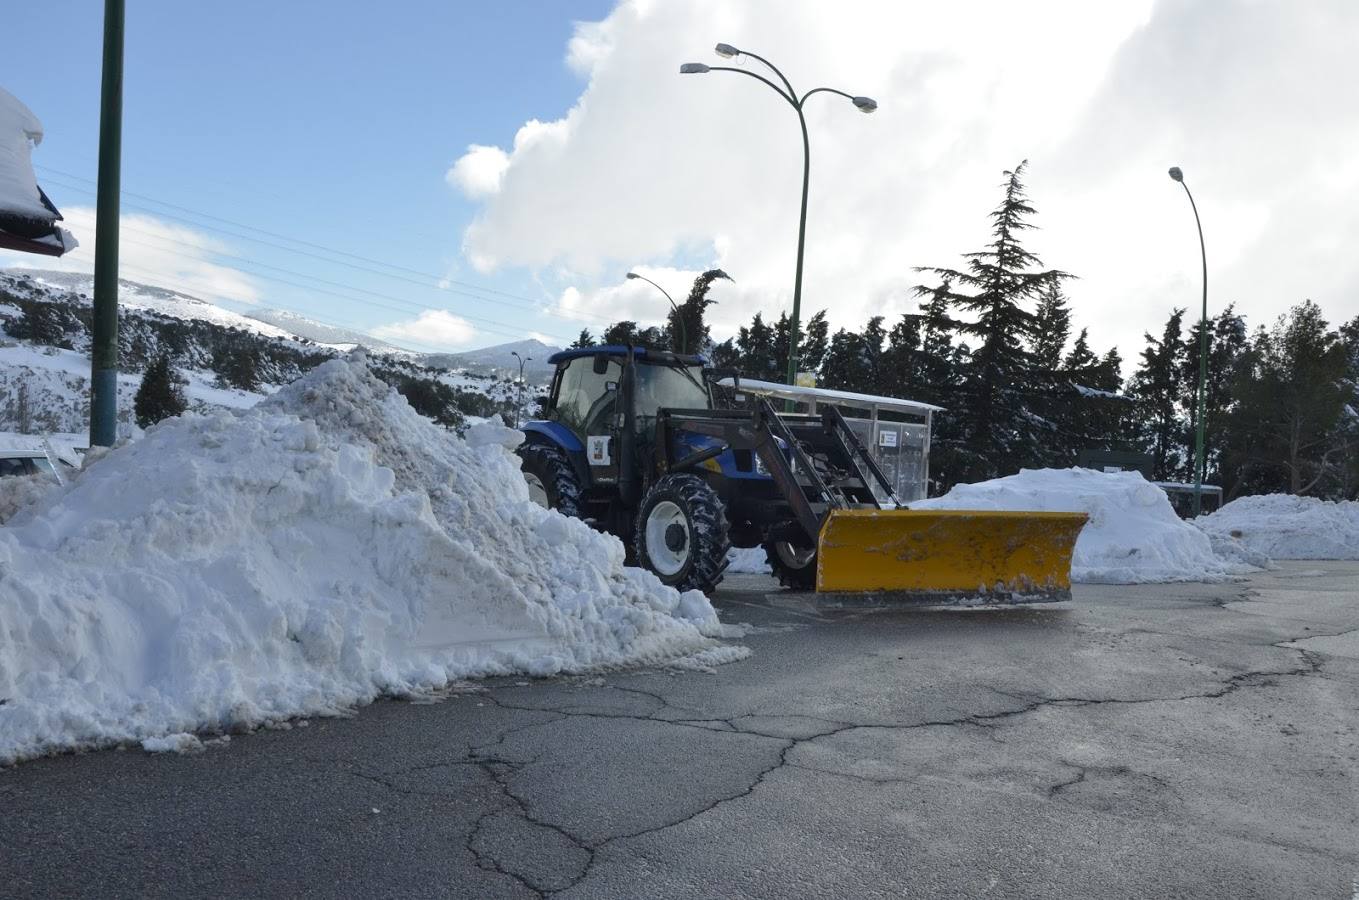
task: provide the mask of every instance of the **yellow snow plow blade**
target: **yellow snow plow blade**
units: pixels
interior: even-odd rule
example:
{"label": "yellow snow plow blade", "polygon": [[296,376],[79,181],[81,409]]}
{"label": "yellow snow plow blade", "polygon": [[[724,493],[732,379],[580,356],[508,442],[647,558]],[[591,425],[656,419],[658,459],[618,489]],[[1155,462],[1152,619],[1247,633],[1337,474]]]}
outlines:
{"label": "yellow snow plow blade", "polygon": [[817,591],[827,592],[903,591],[909,592],[1069,594],[1071,560],[1077,538],[1088,517],[1085,513],[1020,511],[911,510],[831,510],[820,531],[817,561]]}

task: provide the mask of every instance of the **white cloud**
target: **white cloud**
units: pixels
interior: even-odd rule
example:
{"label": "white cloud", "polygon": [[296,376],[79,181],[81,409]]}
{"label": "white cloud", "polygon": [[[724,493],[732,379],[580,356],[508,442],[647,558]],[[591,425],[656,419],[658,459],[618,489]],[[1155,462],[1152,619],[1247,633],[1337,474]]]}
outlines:
{"label": "white cloud", "polygon": [[[214,262],[215,254],[229,252],[229,246],[192,228],[166,222],[153,216],[141,214],[124,214],[120,218],[119,265],[122,278],[176,290],[209,301],[232,301],[248,304],[259,303],[260,295],[255,283],[248,275]],[[86,207],[67,207],[62,210],[65,220],[62,224],[76,236],[80,244],[76,249],[60,258],[0,253],[0,264],[88,273],[93,271],[96,225],[95,209]]]}
{"label": "white cloud", "polygon": [[501,181],[510,164],[510,156],[497,146],[470,145],[465,154],[456,161],[445,175],[449,184],[460,189],[467,197],[475,199],[495,194],[499,190]]}
{"label": "white cloud", "polygon": [[774,317],[791,303],[802,156],[796,116],[765,85],[732,73],[679,76],[678,64],[693,60],[763,71],[754,60],[720,61],[710,51],[716,40],[749,46],[779,63],[801,90],[825,84],[876,97],[880,111],[866,117],[832,94],[810,98],[806,111],[813,160],[803,295],[804,315],[826,307],[834,323],[858,327],[868,315],[912,310],[915,265],[952,265],[985,242],[1002,170],[1030,158],[1029,192],[1039,213],[1028,243],[1049,264],[1082,276],[1070,286],[1078,325],[1089,325],[1097,347],[1116,342],[1133,358],[1144,330],[1157,331],[1171,306],[1198,301],[1198,242],[1184,193],[1164,174],[1168,165],[1183,165],[1198,200],[1208,240],[1211,307],[1235,301],[1258,323],[1309,294],[1336,320],[1359,314],[1359,257],[1340,250],[1359,241],[1359,215],[1346,200],[1357,177],[1350,150],[1359,140],[1359,119],[1346,115],[1359,66],[1351,45],[1359,29],[1359,6],[1347,0],[1319,0],[1302,10],[1285,0],[1100,4],[1071,0],[1034,5],[1001,0],[946,4],[706,0],[669,4],[624,0],[603,22],[581,24],[567,49],[567,63],[590,81],[575,105],[555,122],[530,121],[521,129],[462,244],[468,260],[482,272],[507,265],[567,274],[557,285],[562,311],[659,322],[666,304],[646,285],[619,282],[626,266],[649,260],[678,300],[699,266],[720,265],[738,280],[714,286],[720,332],[761,308]]}
{"label": "white cloud", "polygon": [[446,181],[451,185],[458,188],[470,199],[479,199],[493,196],[499,192],[505,174],[516,160],[531,158],[536,148],[558,146],[564,143],[566,130],[563,122],[543,122],[532,118],[516,132],[512,154],[494,146],[471,145],[466,153],[455,162],[445,175]]}
{"label": "white cloud", "polygon": [[425,347],[448,349],[461,349],[474,339],[477,333],[473,325],[466,320],[444,310],[429,310],[412,319],[380,326],[372,330],[373,336],[383,339],[416,344]]}

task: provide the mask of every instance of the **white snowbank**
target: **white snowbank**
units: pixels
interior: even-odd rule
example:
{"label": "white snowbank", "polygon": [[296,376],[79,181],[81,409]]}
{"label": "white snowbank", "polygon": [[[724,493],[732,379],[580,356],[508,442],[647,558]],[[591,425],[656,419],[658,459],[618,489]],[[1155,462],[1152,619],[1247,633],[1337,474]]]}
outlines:
{"label": "white snowbank", "polygon": [[179,733],[246,728],[292,716],[334,713],[377,697],[436,690],[459,678],[517,672],[541,675],[641,663],[712,665],[749,652],[711,639],[722,630],[707,599],[695,591],[680,595],[641,569],[625,568],[619,541],[531,503],[513,453],[519,434],[497,425],[476,426],[464,442],[423,418],[354,357],[328,362],[251,410],[170,419],[92,464],[71,485],[50,491],[0,529],[0,764],[61,749],[170,737],[151,746],[180,745]]}
{"label": "white snowbank", "polygon": [[772,570],[767,561],[766,554],[762,546],[752,548],[732,548],[728,555],[728,565],[725,571],[731,574],[771,574]]}
{"label": "white snowbank", "polygon": [[1123,584],[1186,581],[1218,581],[1253,569],[1238,561],[1229,561],[1216,556],[1205,533],[1177,517],[1164,492],[1135,472],[1104,473],[1088,469],[1024,470],[1015,475],[974,484],[959,485],[942,497],[910,503],[911,509],[972,509],[1088,512],[1090,518],[1074,548],[1071,577],[1073,582]]}
{"label": "white snowbank", "polygon": [[1238,542],[1250,550],[1275,559],[1307,559],[1352,560],[1359,559],[1359,501],[1336,502],[1284,494],[1240,497],[1208,515],[1195,519],[1194,523],[1213,538]]}

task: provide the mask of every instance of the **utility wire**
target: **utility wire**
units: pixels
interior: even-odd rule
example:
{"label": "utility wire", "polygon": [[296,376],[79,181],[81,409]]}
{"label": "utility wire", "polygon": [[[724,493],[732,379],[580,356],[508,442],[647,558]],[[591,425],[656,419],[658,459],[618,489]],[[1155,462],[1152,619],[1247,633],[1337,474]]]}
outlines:
{"label": "utility wire", "polygon": [[[516,301],[534,308],[541,308],[542,301],[473,283],[461,281],[359,255],[241,223],[130,191],[122,190],[122,195],[139,199],[266,236],[275,240],[282,240],[336,255],[410,274],[435,281],[433,285],[355,265],[349,266],[359,270],[439,289],[438,282],[445,282],[485,294],[490,294]],[[136,207],[152,213],[247,240],[251,240],[290,252],[304,252],[279,247],[275,244],[187,220],[140,207]],[[34,165],[39,169],[57,176],[96,185],[93,180],[40,165]],[[339,261],[304,253],[328,262],[350,265]],[[78,187],[62,184],[60,186],[79,191]],[[476,297],[494,302],[492,298]]]}

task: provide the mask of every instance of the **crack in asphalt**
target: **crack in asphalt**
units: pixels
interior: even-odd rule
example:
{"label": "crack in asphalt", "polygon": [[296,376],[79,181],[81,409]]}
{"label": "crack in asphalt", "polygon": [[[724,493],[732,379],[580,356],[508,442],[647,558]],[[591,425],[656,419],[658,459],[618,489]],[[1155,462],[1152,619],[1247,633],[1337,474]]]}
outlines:
{"label": "crack in asphalt", "polygon": [[[785,767],[879,784],[910,779],[872,776],[821,768],[791,761],[790,754],[802,745],[860,729],[907,730],[972,726],[990,733],[998,724],[1048,707],[1079,708],[1102,705],[1129,705],[1219,699],[1242,689],[1275,685],[1279,679],[1321,674],[1322,656],[1311,651],[1280,646],[1293,638],[1270,645],[1299,654],[1302,664],[1291,669],[1249,671],[1230,676],[1216,689],[1167,697],[1128,698],[1035,697],[988,687],[991,692],[1025,702],[1016,708],[990,713],[975,713],[944,719],[905,723],[877,722],[848,722],[798,714],[785,715],[754,712],[723,718],[687,719],[663,718],[662,711],[683,709],[658,692],[622,685],[606,685],[611,690],[643,696],[656,702],[650,712],[587,711],[516,704],[495,695],[495,687],[478,696],[503,710],[546,714],[552,717],[501,729],[492,740],[469,747],[469,759],[418,766],[391,772],[348,771],[351,775],[366,779],[399,793],[440,797],[454,792],[406,788],[391,781],[396,776],[440,767],[477,766],[494,782],[505,801],[482,812],[466,835],[465,847],[481,869],[504,876],[542,899],[573,889],[590,877],[601,851],[607,846],[679,827],[722,806],[748,797],[773,773]],[[520,762],[497,754],[512,734],[576,718],[619,719],[699,729],[712,733],[736,733],[782,742],[776,761],[754,773],[748,784],[677,818],[653,826],[592,841],[532,812],[530,798],[517,795],[509,783],[514,774],[538,761],[540,757]],[[530,825],[552,831],[584,854],[584,862],[566,884],[555,878],[544,880],[522,871],[491,849],[478,847],[478,839],[491,819],[502,814],[516,815]],[[1047,797],[1054,797],[1083,782],[1093,773],[1148,778],[1164,787],[1165,780],[1123,767],[1082,766],[1062,759],[1061,763],[1077,770],[1072,778],[1048,786]],[[824,723],[827,728],[798,738],[752,728],[746,719],[790,719]]]}

